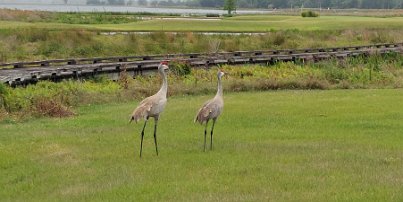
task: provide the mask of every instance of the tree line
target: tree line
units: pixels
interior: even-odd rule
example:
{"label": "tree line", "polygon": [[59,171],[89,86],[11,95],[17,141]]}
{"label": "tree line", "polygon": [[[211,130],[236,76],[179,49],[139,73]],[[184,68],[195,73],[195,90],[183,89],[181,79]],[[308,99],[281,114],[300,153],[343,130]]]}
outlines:
{"label": "tree line", "polygon": [[[308,8],[331,8],[346,9],[350,8],[371,9],[382,9],[403,8],[403,0],[237,0],[237,7],[242,8],[299,8],[303,7]],[[194,0],[204,7],[223,7],[225,0]]]}
{"label": "tree line", "polygon": [[[237,8],[280,8],[278,9],[286,8],[329,8],[346,9],[350,8],[369,9],[403,9],[403,0],[234,0]],[[226,0],[147,0],[87,0],[87,4],[96,5],[131,5],[154,6],[178,6],[201,7],[224,7]]]}

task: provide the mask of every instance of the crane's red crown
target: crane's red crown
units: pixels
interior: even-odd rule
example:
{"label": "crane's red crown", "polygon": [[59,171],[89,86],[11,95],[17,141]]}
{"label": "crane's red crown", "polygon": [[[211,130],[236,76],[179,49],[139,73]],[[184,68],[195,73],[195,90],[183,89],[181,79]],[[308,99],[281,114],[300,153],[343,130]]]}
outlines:
{"label": "crane's red crown", "polygon": [[161,64],[164,65],[168,65],[168,61],[162,61]]}

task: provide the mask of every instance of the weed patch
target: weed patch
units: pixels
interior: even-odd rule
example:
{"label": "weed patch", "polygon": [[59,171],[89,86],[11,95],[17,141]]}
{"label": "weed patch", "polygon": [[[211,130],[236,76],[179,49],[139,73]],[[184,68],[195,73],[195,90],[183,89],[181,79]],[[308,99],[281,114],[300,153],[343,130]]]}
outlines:
{"label": "weed patch", "polygon": [[41,97],[43,98],[38,98],[33,101],[33,112],[35,115],[53,117],[66,117],[71,116],[75,114],[72,110],[71,107],[65,106],[61,101],[57,99],[52,98],[54,99],[45,98]]}

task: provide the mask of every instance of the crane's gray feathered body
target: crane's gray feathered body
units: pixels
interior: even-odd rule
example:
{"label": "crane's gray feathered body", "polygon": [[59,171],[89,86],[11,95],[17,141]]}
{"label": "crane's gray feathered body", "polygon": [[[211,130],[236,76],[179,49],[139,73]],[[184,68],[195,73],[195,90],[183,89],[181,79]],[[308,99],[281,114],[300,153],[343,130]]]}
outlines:
{"label": "crane's gray feathered body", "polygon": [[158,93],[156,94],[146,98],[142,101],[140,103],[137,108],[133,111],[131,120],[137,122],[142,119],[146,120],[147,118],[152,117],[154,118],[158,116],[163,111],[167,101],[166,94],[166,92],[164,96]]}
{"label": "crane's gray feathered body", "polygon": [[207,127],[209,120],[212,119],[213,123],[211,131],[211,144],[210,149],[212,149],[212,139],[214,127],[216,121],[219,116],[222,112],[224,105],[223,95],[223,91],[221,81],[221,79],[224,74],[225,73],[221,71],[217,73],[218,83],[217,92],[214,98],[205,102],[198,112],[195,118],[194,122],[199,122],[200,124],[204,124],[205,122],[204,141],[204,151],[206,146],[206,141]]}
{"label": "crane's gray feathered body", "polygon": [[214,98],[204,103],[200,110],[199,110],[195,119],[195,122],[199,122],[201,124],[206,123],[211,119],[217,118],[221,113],[224,105],[224,102],[222,96],[215,96]]}
{"label": "crane's gray feathered body", "polygon": [[147,122],[150,117],[153,117],[155,121],[154,130],[154,138],[157,156],[158,154],[157,139],[156,135],[157,127],[157,121],[158,123],[160,113],[163,111],[167,102],[167,90],[168,86],[167,81],[165,70],[168,70],[167,62],[161,62],[158,68],[158,72],[162,77],[163,81],[160,90],[155,94],[142,100],[133,112],[131,116],[130,122],[133,121],[137,123],[139,120],[144,119],[145,121],[141,135],[141,139],[140,158],[142,153],[142,146],[144,134],[144,130],[146,126]]}

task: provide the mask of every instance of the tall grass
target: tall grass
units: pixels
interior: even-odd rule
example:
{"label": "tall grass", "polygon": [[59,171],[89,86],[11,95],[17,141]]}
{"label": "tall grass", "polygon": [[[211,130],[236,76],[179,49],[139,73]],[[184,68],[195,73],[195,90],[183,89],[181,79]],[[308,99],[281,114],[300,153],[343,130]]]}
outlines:
{"label": "tall grass", "polygon": [[25,61],[58,58],[85,57],[115,56],[153,54],[207,52],[268,49],[309,48],[343,46],[377,43],[397,42],[402,40],[403,30],[364,30],[324,31],[300,31],[296,30],[274,31],[259,35],[206,35],[188,32],[186,33],[166,33],[160,32],[148,34],[137,34],[133,33],[125,34],[106,35],[101,32],[96,32],[85,30],[55,30],[28,28],[23,28],[19,29],[8,29],[0,30],[0,52],[0,62]]}
{"label": "tall grass", "polygon": [[179,16],[179,14],[163,14],[143,12],[134,13],[108,12],[59,12],[37,11],[20,10],[12,9],[0,9],[0,20],[5,21],[35,22],[50,22],[55,23],[78,24],[115,24],[132,22],[136,22],[142,19],[143,16],[171,16],[169,17]]}
{"label": "tall grass", "polygon": [[53,19],[56,15],[56,13],[41,11],[18,10],[14,9],[0,9],[0,20],[11,21],[18,21],[31,22],[35,22],[42,21],[46,19]]}

